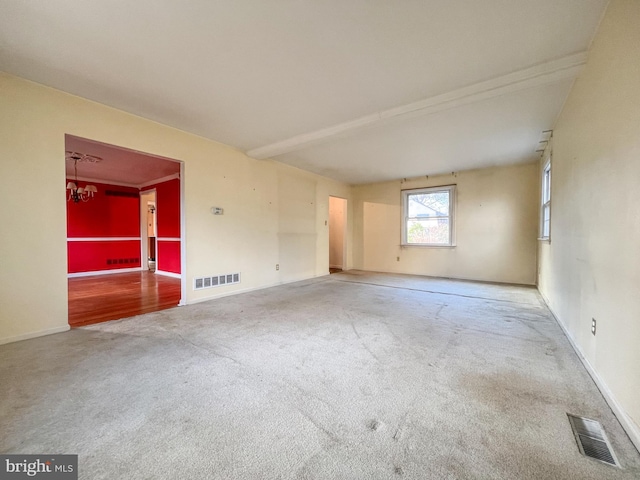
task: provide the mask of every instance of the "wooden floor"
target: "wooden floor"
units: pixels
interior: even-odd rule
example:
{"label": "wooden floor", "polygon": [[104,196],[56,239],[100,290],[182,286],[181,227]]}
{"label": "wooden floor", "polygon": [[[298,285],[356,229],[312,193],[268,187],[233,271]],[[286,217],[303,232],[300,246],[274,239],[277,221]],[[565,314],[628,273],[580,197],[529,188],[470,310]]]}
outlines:
{"label": "wooden floor", "polygon": [[68,279],[69,304],[69,323],[71,327],[76,327],[133,316],[174,307],[179,303],[181,294],[180,279],[155,274],[147,271],[129,273],[102,275],[87,277],[72,278]]}

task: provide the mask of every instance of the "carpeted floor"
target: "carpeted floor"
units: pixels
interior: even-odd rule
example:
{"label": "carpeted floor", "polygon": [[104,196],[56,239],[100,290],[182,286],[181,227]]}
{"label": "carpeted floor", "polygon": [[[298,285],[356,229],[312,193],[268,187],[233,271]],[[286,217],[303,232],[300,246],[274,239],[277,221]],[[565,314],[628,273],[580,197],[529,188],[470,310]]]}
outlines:
{"label": "carpeted floor", "polygon": [[[460,282],[410,276],[346,272],[320,278],[98,325],[0,347],[0,453],[79,453],[80,478],[87,479],[533,479],[631,479],[640,477],[640,458],[534,288]],[[567,412],[601,421],[624,468],[617,469],[580,455],[566,416]]]}

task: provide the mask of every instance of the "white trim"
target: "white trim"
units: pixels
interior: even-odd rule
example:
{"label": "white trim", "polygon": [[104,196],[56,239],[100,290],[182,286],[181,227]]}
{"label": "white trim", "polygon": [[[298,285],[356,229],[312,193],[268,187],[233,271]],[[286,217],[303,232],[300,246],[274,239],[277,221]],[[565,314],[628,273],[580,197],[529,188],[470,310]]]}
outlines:
{"label": "white trim", "polygon": [[[82,177],[78,176],[77,179],[79,181],[95,183],[99,183],[105,185],[109,185],[126,187],[135,188],[139,188],[139,186],[135,184],[127,183],[95,178],[86,177]],[[66,174],[66,179],[73,181],[75,181],[75,176]]]}
{"label": "white trim", "polygon": [[[551,213],[552,199],[551,182],[553,177],[552,174],[551,151],[545,157],[545,159],[541,173],[541,179],[540,177],[541,184],[539,230],[540,239],[550,240],[551,236]],[[544,234],[544,220],[545,212],[548,207],[549,215],[549,223],[547,235]],[[549,181],[547,186],[547,171]]]}
{"label": "white trim", "polygon": [[428,244],[401,244],[398,246],[402,249],[409,248],[411,249],[416,248],[439,249],[453,249],[457,247],[457,245],[450,245]]}
{"label": "white trim", "polygon": [[[109,185],[127,187],[139,189],[145,188],[149,186],[158,184],[178,178],[180,178],[180,173],[175,173],[170,175],[163,177],[150,181],[145,182],[140,184],[135,184],[104,179],[85,177],[78,176],[76,180],[84,182],[97,183],[105,185]],[[66,177],[67,180],[76,181],[75,176],[67,174]]]}
{"label": "white trim", "polygon": [[66,242],[85,242],[106,241],[141,241],[141,237],[72,237],[68,237]]}
{"label": "white trim", "polygon": [[177,237],[156,237],[156,240],[157,242],[162,241],[180,242],[181,240],[181,238]]}
{"label": "white trim", "polygon": [[380,273],[398,274],[437,279],[452,280],[458,280],[468,282],[474,282],[495,285],[518,286],[538,289],[535,283],[525,283],[513,281],[503,280],[480,279],[478,278],[437,275],[427,275],[408,272],[400,269],[392,272],[382,272],[379,270],[353,269],[349,269],[363,272]]}
{"label": "white trim", "polygon": [[[186,218],[185,185],[185,164],[181,160],[180,165],[180,233],[182,239],[186,239]],[[181,241],[180,246],[181,283],[181,297],[178,306],[184,306],[187,302],[187,284],[186,241]]]}
{"label": "white trim", "polygon": [[182,278],[182,275],[176,273],[163,271],[161,270],[157,270],[156,269],[155,274],[170,277],[180,279]]}
{"label": "white trim", "polygon": [[266,159],[294,151],[326,140],[332,137],[379,125],[392,119],[405,118],[428,115],[534,87],[555,83],[565,79],[577,77],[587,60],[587,52],[580,52],[514,72],[439,95],[335,125],[247,151],[247,155],[256,159]]}
{"label": "white trim", "polygon": [[640,428],[625,411],[607,385],[583,354],[581,350],[574,340],[569,332],[549,305],[547,298],[538,290],[544,302],[552,315],[562,330],[576,354],[593,380],[600,392],[634,445],[640,451]]}
{"label": "white trim", "polygon": [[303,278],[282,282],[276,282],[262,286],[239,289],[219,293],[219,294],[196,299],[192,299],[187,302],[188,305],[199,303],[233,295],[246,293],[263,289],[300,282],[322,277],[329,277],[329,272]]}
{"label": "white trim", "polygon": [[10,337],[0,338],[0,345],[26,340],[39,337],[58,333],[65,332],[70,330],[69,324],[64,326],[56,327],[47,329],[14,336]]}
{"label": "white trim", "polygon": [[[331,202],[331,198],[337,199],[343,201],[344,212],[342,225],[343,229],[343,239],[342,258],[340,259],[343,265],[329,265],[329,268],[336,268],[344,270],[347,264],[348,258],[347,252],[348,248],[348,227],[349,217],[348,213],[349,207],[348,199],[346,198],[334,195],[329,195],[328,201],[330,206]],[[330,228],[326,228],[327,236],[327,241],[331,247],[330,234]],[[328,222],[330,219],[329,217],[327,224],[329,224]]]}
{"label": "white trim", "polygon": [[[147,222],[149,213],[149,203],[152,203],[155,208],[157,197],[157,190],[154,188],[147,190],[142,190],[139,192],[140,198],[140,232],[141,240],[140,244],[141,256],[141,265],[144,270],[149,270],[149,239]],[[143,205],[142,197],[153,194],[154,202],[149,202],[145,205]],[[153,215],[154,224],[153,229],[157,234],[157,216]],[[156,256],[157,254],[157,244],[156,246]]]}
{"label": "white trim", "polygon": [[[457,184],[447,185],[401,190],[402,210],[401,241],[401,247],[411,247],[448,248],[456,247],[456,228],[455,224],[457,195]],[[410,195],[430,194],[444,191],[449,191],[449,209],[447,218],[449,222],[449,240],[447,244],[408,243],[407,237],[408,233],[407,228],[407,223],[409,219],[408,212],[408,200]],[[443,218],[443,215],[438,217],[424,217],[425,220],[437,218]]]}
{"label": "white trim", "polygon": [[68,273],[66,278],[72,278],[92,276],[105,275],[109,274],[126,273],[137,272],[142,271],[142,267],[133,267],[131,268],[113,269],[107,270],[93,271],[73,273]]}
{"label": "white trim", "polygon": [[[180,178],[180,173],[175,173],[170,175],[163,177],[150,181],[145,182],[136,186],[139,188],[145,188],[149,186],[154,185],[175,179]],[[177,160],[173,160],[174,162]]]}

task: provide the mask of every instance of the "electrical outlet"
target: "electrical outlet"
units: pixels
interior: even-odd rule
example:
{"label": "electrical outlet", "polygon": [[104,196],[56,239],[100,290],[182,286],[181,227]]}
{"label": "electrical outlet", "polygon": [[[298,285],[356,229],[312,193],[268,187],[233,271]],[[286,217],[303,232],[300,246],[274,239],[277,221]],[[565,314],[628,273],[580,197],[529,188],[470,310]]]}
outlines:
{"label": "electrical outlet", "polygon": [[279,264],[276,264],[276,271],[280,270],[279,269]]}
{"label": "electrical outlet", "polygon": [[596,335],[596,319],[594,318],[592,318],[592,322],[591,331],[594,336]]}

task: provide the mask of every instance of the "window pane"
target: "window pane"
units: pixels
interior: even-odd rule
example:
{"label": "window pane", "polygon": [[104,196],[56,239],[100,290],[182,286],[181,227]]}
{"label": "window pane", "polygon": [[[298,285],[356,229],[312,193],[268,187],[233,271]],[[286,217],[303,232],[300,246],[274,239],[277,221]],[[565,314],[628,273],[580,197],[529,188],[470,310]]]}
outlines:
{"label": "window pane", "polygon": [[543,186],[543,203],[545,203],[549,201],[550,197],[550,170],[546,169],[544,173]]}
{"label": "window pane", "polygon": [[413,218],[418,217],[449,216],[449,191],[442,191],[438,192],[423,194],[408,194],[408,216]]}
{"label": "window pane", "polygon": [[419,244],[436,244],[449,245],[449,218],[444,218],[434,219],[408,220],[407,225],[407,239],[408,243]]}
{"label": "window pane", "polygon": [[543,214],[542,233],[542,237],[547,237],[549,236],[550,214],[550,204],[549,206],[548,204],[543,206]]}

